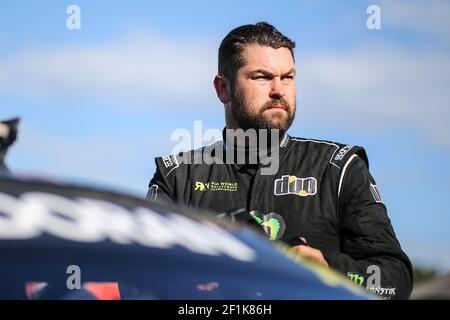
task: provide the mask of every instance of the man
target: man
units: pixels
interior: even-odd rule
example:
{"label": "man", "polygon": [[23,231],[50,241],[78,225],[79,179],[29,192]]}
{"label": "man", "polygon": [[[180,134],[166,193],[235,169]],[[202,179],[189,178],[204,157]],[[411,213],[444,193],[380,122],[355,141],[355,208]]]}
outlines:
{"label": "man", "polygon": [[[232,30],[223,40],[219,49],[219,72],[213,81],[218,97],[225,107],[226,130],[224,130],[222,147],[228,155],[231,149],[235,161],[237,151],[244,150],[244,162],[229,161],[210,164],[196,162],[208,148],[156,159],[156,172],[150,183],[148,197],[154,200],[164,199],[191,206],[231,213],[244,208],[266,230],[270,239],[289,242],[293,239],[302,239],[293,245],[293,250],[299,254],[342,272],[361,285],[369,286],[372,272],[379,271],[382,281],[370,289],[388,298],[408,298],[412,288],[412,266],[397,240],[374,180],[368,170],[368,159],[363,148],[331,142],[290,137],[287,132],[295,117],[296,105],[296,93],[294,51],[295,43],[283,35],[270,24],[262,22],[253,25],[245,25]],[[279,139],[267,141],[259,135],[256,144],[256,162],[249,161],[255,149],[248,139],[240,140],[232,135],[234,129],[245,133],[253,130],[277,132]],[[277,164],[272,174],[262,174],[269,162]],[[184,161],[186,155],[190,155],[191,162]],[[214,158],[224,158],[212,152]]]}
{"label": "man", "polygon": [[19,119],[15,118],[7,121],[0,121],[0,175],[6,175],[11,173],[3,161],[5,157],[9,147],[13,144],[16,139],[17,135],[17,130]]}

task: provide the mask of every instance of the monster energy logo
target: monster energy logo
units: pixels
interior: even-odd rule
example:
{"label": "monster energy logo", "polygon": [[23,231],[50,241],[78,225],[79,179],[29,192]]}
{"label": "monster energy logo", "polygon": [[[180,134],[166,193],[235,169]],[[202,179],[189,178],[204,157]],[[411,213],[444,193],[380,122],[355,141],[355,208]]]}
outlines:
{"label": "monster energy logo", "polygon": [[285,231],[286,226],[283,217],[275,213],[270,213],[266,215],[262,214],[256,210],[249,213],[251,214],[258,224],[262,226],[265,232],[269,237],[270,240],[279,240],[283,235]]}
{"label": "monster energy logo", "polygon": [[356,273],[348,272],[350,273],[347,273],[348,278],[353,282],[360,286],[363,285],[365,279],[364,278],[364,277]]}

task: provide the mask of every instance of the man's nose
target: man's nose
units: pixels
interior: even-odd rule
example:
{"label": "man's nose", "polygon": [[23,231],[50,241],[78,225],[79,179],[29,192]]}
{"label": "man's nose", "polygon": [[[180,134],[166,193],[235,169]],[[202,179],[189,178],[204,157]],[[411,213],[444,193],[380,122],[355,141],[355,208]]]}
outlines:
{"label": "man's nose", "polygon": [[272,80],[272,85],[270,93],[270,98],[280,98],[285,96],[285,92],[280,78],[278,77],[274,77]]}

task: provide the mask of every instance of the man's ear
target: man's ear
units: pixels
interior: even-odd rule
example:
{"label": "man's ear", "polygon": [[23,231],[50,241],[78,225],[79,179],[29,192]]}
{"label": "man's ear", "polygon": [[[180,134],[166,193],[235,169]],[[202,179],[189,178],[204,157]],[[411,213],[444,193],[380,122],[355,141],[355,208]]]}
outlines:
{"label": "man's ear", "polygon": [[231,93],[230,84],[227,78],[226,78],[222,75],[216,75],[213,81],[217,96],[222,103],[225,104],[229,103],[231,99]]}

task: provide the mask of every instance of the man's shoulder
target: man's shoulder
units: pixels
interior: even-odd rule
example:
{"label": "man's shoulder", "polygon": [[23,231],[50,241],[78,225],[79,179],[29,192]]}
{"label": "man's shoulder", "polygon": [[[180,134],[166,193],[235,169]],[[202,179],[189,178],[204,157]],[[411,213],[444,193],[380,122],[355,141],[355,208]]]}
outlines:
{"label": "man's shoulder", "polygon": [[291,148],[297,149],[302,152],[319,157],[326,157],[329,161],[330,164],[340,169],[355,155],[360,157],[368,165],[368,158],[365,150],[363,147],[345,143],[327,140],[309,138],[290,136],[290,140]]}
{"label": "man's shoulder", "polygon": [[205,157],[215,157],[215,151],[223,148],[223,141],[217,141],[209,145],[194,149],[179,152],[174,154],[156,157],[155,162],[157,167],[164,175],[168,176],[175,172],[180,173],[186,172],[193,166],[204,165],[207,160]]}
{"label": "man's shoulder", "polygon": [[342,146],[346,146],[347,144],[334,141],[319,139],[301,137],[293,136],[289,136],[292,143],[297,146],[310,147],[320,149],[320,148],[325,149],[334,149],[342,147]]}

